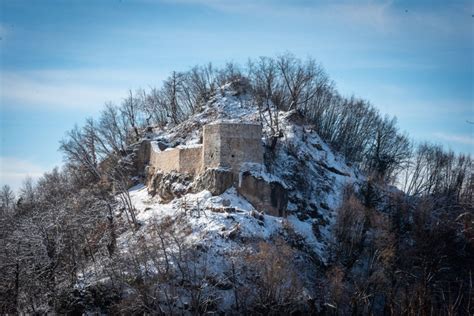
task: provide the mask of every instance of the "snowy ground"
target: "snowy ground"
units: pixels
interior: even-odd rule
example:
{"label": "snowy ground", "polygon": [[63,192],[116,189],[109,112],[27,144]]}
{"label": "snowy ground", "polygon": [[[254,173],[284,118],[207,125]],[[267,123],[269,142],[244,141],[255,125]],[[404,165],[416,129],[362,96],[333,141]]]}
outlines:
{"label": "snowy ground", "polygon": [[[268,239],[282,231],[283,225],[290,225],[296,233],[303,236],[308,246],[325,262],[327,257],[327,246],[331,239],[331,228],[335,220],[336,211],[342,200],[343,190],[346,185],[357,185],[361,177],[357,170],[347,165],[342,157],[333,153],[330,147],[312,130],[312,126],[298,124],[291,120],[295,112],[283,112],[273,111],[271,115],[276,116],[282,136],[278,141],[272,170],[266,170],[264,165],[247,164],[242,167],[242,171],[248,171],[269,181],[278,181],[288,190],[290,197],[288,208],[289,214],[288,218],[278,218],[263,214],[263,221],[256,218],[254,208],[242,197],[238,195],[235,189],[230,189],[220,196],[212,196],[207,190],[196,194],[187,194],[166,204],[161,204],[158,198],[151,198],[143,185],[131,188],[131,197],[138,214],[138,218],[145,226],[150,220],[159,221],[168,216],[184,216],[193,230],[189,242],[210,244],[223,252],[240,245],[227,237],[230,232],[238,229],[240,237]],[[229,84],[224,86],[204,107],[202,111],[181,124],[156,130],[149,138],[163,141],[174,146],[196,146],[201,136],[203,125],[221,121],[262,123],[264,135],[262,142],[266,142],[265,135],[271,135],[270,126],[264,123],[270,121],[268,112],[260,114],[248,95],[237,95]],[[318,225],[320,236],[314,236],[313,225]],[[309,218],[305,213],[312,214]]]}
{"label": "snowy ground", "polygon": [[[248,253],[258,241],[271,241],[277,238],[286,238],[290,235],[297,236],[300,251],[323,264],[327,263],[329,256],[329,246],[332,240],[332,228],[335,222],[337,210],[342,201],[344,189],[347,185],[358,186],[362,178],[357,169],[348,165],[342,157],[334,153],[314,131],[312,125],[303,125],[294,120],[295,112],[281,112],[275,111],[271,114],[276,116],[281,134],[273,153],[273,159],[270,166],[259,164],[245,164],[240,171],[249,171],[254,175],[269,181],[277,181],[283,185],[288,193],[289,199],[286,218],[270,216],[259,212],[232,187],[219,196],[214,196],[208,191],[186,194],[165,204],[159,197],[151,197],[143,183],[130,189],[130,197],[141,225],[138,231],[127,229],[119,236],[117,243],[119,251],[127,252],[132,244],[141,238],[148,241],[156,223],[179,222],[182,227],[189,227],[190,232],[185,236],[185,244],[194,249],[204,249],[205,262],[200,262],[217,278],[225,278],[224,271],[228,271],[230,260],[238,259],[243,253]],[[260,113],[247,96],[236,96],[229,86],[225,86],[208,103],[202,111],[181,124],[158,129],[147,135],[148,139],[161,142],[170,147],[187,146],[197,146],[202,136],[202,125],[221,121],[262,123],[263,129],[262,145],[268,142],[267,136],[272,135],[271,128],[263,122],[269,122],[268,113]],[[230,306],[232,299],[224,289],[220,295],[223,305]],[[314,271],[297,271],[307,275],[314,275]]]}
{"label": "snowy ground", "polygon": [[[130,190],[132,201],[137,211],[137,219],[146,225],[152,220],[159,221],[166,217],[184,216],[193,229],[189,242],[194,243],[203,243],[220,249],[218,250],[225,251],[234,246],[235,242],[229,238],[229,233],[238,228],[240,237],[268,240],[282,229],[283,222],[287,219],[258,213],[249,202],[237,194],[236,190],[232,188],[218,196],[212,196],[210,192],[204,191],[194,194],[187,194],[166,204],[161,204],[158,198],[154,198],[148,195],[146,187],[142,185],[138,185]],[[293,218],[288,218],[289,222],[293,224],[296,231],[307,237],[309,242],[316,246],[318,244],[311,232],[311,228]],[[263,221],[253,216],[261,217]]]}

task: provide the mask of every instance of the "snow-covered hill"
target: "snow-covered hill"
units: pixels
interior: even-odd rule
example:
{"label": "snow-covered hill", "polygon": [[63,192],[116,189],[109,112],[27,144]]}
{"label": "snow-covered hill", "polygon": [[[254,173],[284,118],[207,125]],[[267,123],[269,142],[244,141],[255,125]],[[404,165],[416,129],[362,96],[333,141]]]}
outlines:
{"label": "snow-covered hill", "polygon": [[[158,196],[150,196],[145,184],[139,184],[130,189],[130,195],[141,226],[138,231],[124,230],[118,239],[118,252],[127,253],[140,243],[152,248],[163,236],[156,238],[156,231],[170,230],[176,241],[168,245],[159,245],[164,253],[168,252],[173,259],[168,259],[176,264],[182,247],[198,251],[194,260],[202,279],[211,276],[216,284],[206,284],[206,289],[212,289],[213,296],[219,303],[219,310],[226,310],[235,307],[235,287],[222,285],[235,265],[244,266],[246,258],[259,250],[258,243],[265,242],[281,246],[282,241],[295,251],[289,258],[281,258],[290,263],[303,285],[301,289],[317,287],[313,278],[318,272],[314,270],[315,265],[324,265],[328,259],[328,248],[332,239],[332,227],[337,209],[342,200],[345,186],[349,185],[358,186],[362,178],[356,169],[346,164],[343,158],[332,152],[330,148],[296,112],[271,112],[260,113],[247,94],[238,94],[229,83],[215,95],[200,112],[179,125],[156,128],[145,136],[149,139],[160,141],[169,146],[190,146],[200,142],[203,125],[218,121],[249,122],[259,122],[263,124],[264,135],[262,142],[268,145],[270,138],[275,132],[268,124],[271,114],[273,122],[278,121],[278,138],[273,149],[267,148],[265,166],[247,166],[250,171],[264,177],[278,179],[289,192],[288,217],[276,217],[260,213],[232,187],[220,195],[214,196],[207,190],[192,193],[189,189],[192,183],[180,188],[185,194],[166,203]],[[182,310],[193,300],[188,293],[180,295],[180,303],[175,307]],[[156,273],[159,263],[152,262],[140,268],[147,272]],[[252,279],[241,278],[239,282],[252,284]]]}

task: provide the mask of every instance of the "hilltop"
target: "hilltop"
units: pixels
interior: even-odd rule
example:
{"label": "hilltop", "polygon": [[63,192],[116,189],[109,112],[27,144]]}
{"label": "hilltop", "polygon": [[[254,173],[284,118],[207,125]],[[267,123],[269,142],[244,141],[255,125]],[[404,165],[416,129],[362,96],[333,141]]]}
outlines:
{"label": "hilltop", "polygon": [[0,313],[207,314],[431,314],[472,314],[473,220],[473,187],[472,159],[469,155],[456,154],[429,143],[414,144],[397,126],[396,119],[384,116],[366,100],[341,96],[322,68],[312,58],[304,61],[289,55],[253,60],[243,69],[232,63],[218,69],[209,65],[184,72],[173,72],[160,88],[131,92],[120,105],[107,104],[98,118],[92,118],[69,131],[59,146],[65,157],[65,167],[44,174],[37,184],[27,180],[17,200],[7,186],[1,191],[0,274]]}
{"label": "hilltop", "polygon": [[[282,184],[288,193],[287,217],[277,217],[265,214],[262,210],[258,210],[232,187],[221,194],[212,194],[207,190],[192,189],[198,179],[172,172],[172,177],[163,177],[160,182],[146,185],[141,182],[130,189],[130,195],[140,226],[139,231],[123,233],[118,239],[119,252],[129,253],[137,247],[157,247],[154,231],[163,225],[178,232],[185,230],[180,241],[180,247],[195,251],[197,271],[192,281],[205,288],[201,294],[203,299],[210,300],[222,311],[234,309],[239,304],[245,304],[246,300],[236,301],[234,284],[228,278],[233,265],[242,275],[238,285],[252,291],[251,275],[244,276],[246,266],[254,264],[249,257],[257,255],[262,245],[270,244],[276,253],[292,250],[284,260],[285,274],[274,270],[272,278],[282,278],[282,284],[275,284],[279,291],[290,291],[286,272],[298,279],[299,293],[286,293],[289,297],[280,297],[284,300],[295,294],[303,305],[312,298],[308,293],[316,290],[315,276],[312,266],[317,265],[324,266],[329,260],[329,246],[333,241],[333,229],[337,209],[341,204],[346,186],[359,186],[363,178],[358,170],[347,165],[343,157],[334,153],[330,148],[315,132],[311,124],[306,124],[296,111],[276,111],[272,115],[278,116],[280,135],[275,147],[269,149],[270,129],[265,125],[261,146],[267,143],[267,155],[271,155],[264,165],[251,164],[250,170],[259,177],[274,180]],[[231,83],[219,89],[216,94],[199,113],[177,125],[154,129],[145,134],[146,139],[170,146],[184,148],[198,144],[202,138],[202,126],[218,122],[250,122],[262,124],[260,115],[247,94],[238,94]],[[191,294],[183,288],[183,295],[176,304],[176,312],[184,311],[185,307],[193,304]],[[176,258],[176,249],[168,249],[171,257]],[[209,277],[217,284],[204,284]],[[94,282],[83,275],[83,281]],[[153,272],[156,268],[151,264]]]}

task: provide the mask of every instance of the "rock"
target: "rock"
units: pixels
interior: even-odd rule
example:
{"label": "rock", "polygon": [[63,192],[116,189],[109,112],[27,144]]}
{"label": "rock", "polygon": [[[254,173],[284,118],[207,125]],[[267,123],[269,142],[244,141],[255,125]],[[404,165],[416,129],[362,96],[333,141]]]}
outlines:
{"label": "rock", "polygon": [[223,208],[225,212],[230,213],[235,213],[238,211],[233,207],[225,207]]}
{"label": "rock", "polygon": [[301,112],[300,110],[293,109],[287,113],[287,120],[297,125],[303,126],[306,122],[306,118],[305,117]]}
{"label": "rock", "polygon": [[192,188],[193,192],[199,192],[203,190],[209,190],[212,195],[220,195],[233,185],[233,173],[229,170],[223,169],[211,168],[205,170],[195,181]]}
{"label": "rock", "polygon": [[252,210],[250,214],[253,217],[259,220],[260,221],[264,221],[264,214],[260,212],[253,210]]}
{"label": "rock", "polygon": [[206,252],[210,249],[209,248],[207,245],[203,244],[198,244],[195,246],[196,250],[206,253],[204,252]]}
{"label": "rock", "polygon": [[322,151],[323,151],[323,148],[321,144],[317,143],[313,144],[313,145],[317,150]]}
{"label": "rock", "polygon": [[316,221],[312,223],[312,231],[315,236],[317,239],[321,239],[320,225],[319,225],[317,221]]}
{"label": "rock", "polygon": [[240,224],[236,224],[228,231],[224,231],[222,234],[223,237],[227,239],[235,239],[240,235],[241,231]]}
{"label": "rock", "polygon": [[330,208],[326,203],[322,202],[320,204],[321,208],[325,209],[326,210],[330,210]]}
{"label": "rock", "polygon": [[163,151],[169,147],[168,145],[163,142],[159,141],[156,141],[156,144],[160,150],[161,151]]}
{"label": "rock", "polygon": [[157,171],[150,177],[149,175],[147,183],[148,193],[153,196],[158,194],[165,203],[170,201],[187,193],[192,178],[188,175],[181,174],[174,172],[168,173],[164,173]]}
{"label": "rock", "polygon": [[217,207],[219,208],[210,208],[211,212],[220,213],[225,213],[227,212],[226,208],[222,207]]}
{"label": "rock", "polygon": [[145,173],[145,178],[144,182],[147,187],[151,182],[154,175],[156,171],[157,170],[153,167],[148,165],[149,166],[146,166],[144,171]]}
{"label": "rock", "polygon": [[318,164],[329,171],[342,176],[350,177],[350,174],[343,172],[339,170],[334,167],[329,166],[327,165],[323,162],[318,162]]}
{"label": "rock", "polygon": [[237,191],[246,198],[258,211],[267,213],[267,214],[275,216],[286,216],[286,210],[288,202],[288,193],[282,184],[276,181],[267,182],[265,179],[253,175],[248,171],[241,173],[241,179]]}
{"label": "rock", "polygon": [[228,199],[223,199],[222,201],[222,205],[225,207],[229,207],[231,205],[231,201]]}

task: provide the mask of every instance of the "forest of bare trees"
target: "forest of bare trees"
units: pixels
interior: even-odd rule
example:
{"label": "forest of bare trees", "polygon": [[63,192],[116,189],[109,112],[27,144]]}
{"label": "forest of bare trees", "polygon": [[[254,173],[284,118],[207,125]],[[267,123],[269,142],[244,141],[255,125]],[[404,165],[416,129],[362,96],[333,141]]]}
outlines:
{"label": "forest of bare trees", "polygon": [[[198,66],[183,72],[173,72],[160,87],[129,92],[121,104],[106,104],[98,118],[88,118],[85,123],[70,130],[59,144],[66,164],[45,174],[35,183],[29,178],[17,194],[5,185],[0,192],[0,313],[40,313],[51,310],[61,313],[83,311],[85,307],[76,305],[76,286],[98,256],[110,258],[107,273],[116,287],[92,290],[82,301],[98,307],[114,306],[109,311],[120,313],[167,313],[167,308],[174,303],[169,287],[156,288],[155,284],[172,283],[193,298],[195,314],[204,313],[214,305],[212,292],[201,283],[206,271],[195,272],[193,249],[184,249],[174,261],[183,265],[170,267],[167,261],[167,244],[181,246],[180,238],[187,230],[175,223],[157,227],[154,250],[139,242],[127,256],[116,253],[116,239],[121,229],[138,230],[140,225],[128,192],[131,177],[137,173],[130,158],[130,146],[139,140],[148,127],[179,123],[200,110],[224,83],[239,81],[243,83],[273,135],[269,135],[275,143],[279,139],[280,129],[276,111],[298,111],[321,138],[367,176],[367,183],[358,193],[349,187],[335,226],[335,236],[331,261],[326,267],[314,266],[324,271],[323,293],[312,293],[327,314],[392,314],[396,315],[469,314],[474,311],[472,269],[474,265],[473,188],[472,158],[468,155],[453,153],[436,144],[412,142],[399,128],[395,118],[384,116],[366,100],[341,95],[322,67],[313,59],[301,60],[290,54],[275,57],[263,57],[249,61],[245,66],[229,63],[222,67]],[[261,245],[261,252],[248,257],[249,263],[256,262],[255,273],[268,274],[257,285],[262,295],[254,307],[261,312],[275,311],[275,304],[292,304],[292,289],[280,289],[268,272],[260,269],[267,264],[278,273],[290,277],[286,265],[269,265],[277,259],[271,245]],[[144,294],[129,298],[132,302],[121,301],[120,290],[125,282]],[[161,269],[152,279],[139,275],[151,260]],[[265,291],[274,288],[285,298],[264,296]],[[114,214],[118,208],[127,222],[119,222]],[[237,306],[246,302],[243,297],[237,297]],[[235,270],[239,267],[229,266],[230,273]],[[288,279],[292,287],[298,286]]]}

